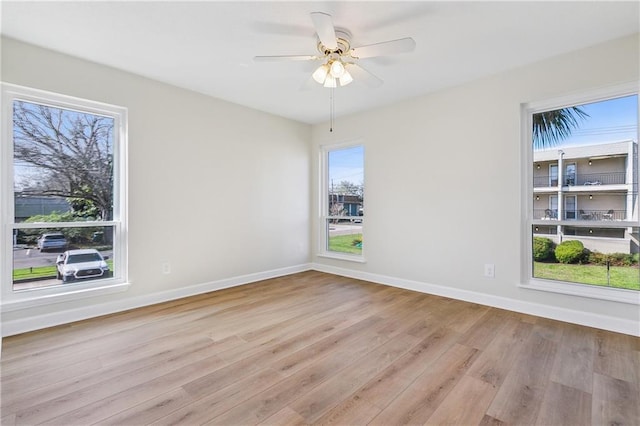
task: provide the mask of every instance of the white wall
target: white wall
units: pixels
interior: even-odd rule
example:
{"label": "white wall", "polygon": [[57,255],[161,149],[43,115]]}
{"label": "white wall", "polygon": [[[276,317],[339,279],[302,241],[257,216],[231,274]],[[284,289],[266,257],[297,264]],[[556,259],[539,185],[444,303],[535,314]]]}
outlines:
{"label": "white wall", "polygon": [[[521,264],[521,175],[520,104],[574,92],[638,79],[638,36],[584,50],[465,85],[365,113],[338,119],[331,135],[327,125],[307,126],[11,40],[2,39],[2,80],[14,83],[129,107],[130,211],[130,290],[125,293],[2,314],[5,335],[39,326],[91,315],[98,307],[115,310],[210,287],[227,285],[307,268],[310,258],[315,268],[435,293],[439,293],[588,324],[601,319],[605,328],[638,333],[638,306],[528,290],[519,288]],[[319,144],[352,140],[362,138],[366,147],[366,263],[359,264],[322,258],[316,256],[317,202],[317,157]],[[496,279],[482,277],[484,263],[496,264]],[[160,262],[171,261],[173,274],[161,275]]]}
{"label": "white wall", "polygon": [[[129,122],[129,259],[131,287],[127,292],[74,302],[2,313],[4,335],[49,323],[64,322],[65,318],[91,315],[105,309],[116,309],[198,291],[307,268],[309,260],[309,152],[310,126],[295,122],[102,66],[8,39],[2,39],[2,81],[127,107]],[[160,264],[170,261],[172,273],[163,276]]]}
{"label": "white wall", "polygon": [[[639,44],[637,35],[562,56],[478,81],[379,109],[335,120],[333,133],[329,133],[327,124],[313,126],[313,155],[318,155],[320,145],[362,138],[365,146],[365,178],[366,216],[364,240],[366,263],[362,264],[317,257],[317,240],[312,241],[314,267],[385,283],[448,295],[574,321],[581,318],[586,322],[640,335],[638,306],[524,289],[517,286],[521,280],[521,253],[524,247],[520,206],[522,193],[520,104],[620,83],[638,81]],[[496,277],[492,279],[483,278],[484,263],[495,263]],[[319,227],[315,197],[312,207],[314,230]],[[313,168],[313,186],[317,187],[318,170]]]}

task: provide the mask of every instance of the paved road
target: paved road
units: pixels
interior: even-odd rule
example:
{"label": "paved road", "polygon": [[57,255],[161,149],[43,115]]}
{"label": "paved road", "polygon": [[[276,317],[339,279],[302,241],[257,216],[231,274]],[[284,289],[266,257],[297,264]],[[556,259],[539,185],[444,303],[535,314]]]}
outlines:
{"label": "paved road", "polygon": [[329,232],[330,236],[339,235],[343,235],[358,234],[362,233],[362,223],[340,223],[338,224],[330,224],[329,228]]}
{"label": "paved road", "polygon": [[[55,265],[56,260],[61,251],[55,252],[50,252],[48,251],[43,253],[39,250],[34,248],[30,248],[14,247],[13,251],[14,255],[13,267],[16,269],[31,267],[48,266]],[[103,256],[109,256],[111,259],[113,254],[111,250],[108,251],[102,251]]]}
{"label": "paved road", "polygon": [[40,250],[33,248],[18,248],[14,247],[13,254],[14,252],[14,260],[13,264],[15,269],[23,268],[27,267],[48,266],[54,265],[57,257],[61,252],[46,252],[42,254]]}

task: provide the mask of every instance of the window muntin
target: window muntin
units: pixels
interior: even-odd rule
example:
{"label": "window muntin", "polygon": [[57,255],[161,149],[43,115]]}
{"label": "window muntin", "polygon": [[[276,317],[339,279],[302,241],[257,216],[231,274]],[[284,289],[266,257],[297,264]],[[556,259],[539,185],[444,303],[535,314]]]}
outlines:
{"label": "window muntin", "polygon": [[[528,129],[528,145],[531,152],[527,169],[531,171],[528,207],[530,245],[528,283],[540,281],[556,284],[560,288],[565,282],[611,289],[640,290],[640,270],[638,266],[638,159],[637,153],[638,127],[637,118],[638,96],[629,92],[623,94],[597,97],[579,102],[529,108],[529,125],[533,125],[536,113],[552,115],[572,106],[583,108],[590,116],[578,121],[569,137],[545,149],[534,144],[532,136],[535,132]],[[578,241],[585,249],[582,256],[567,263],[560,262],[553,249],[547,259],[535,259],[543,252],[541,240],[549,241],[555,246],[566,241]],[[545,177],[540,174],[545,169],[549,170],[549,187],[544,187]],[[600,293],[589,291],[590,297]]]}
{"label": "window muntin", "polygon": [[322,154],[324,166],[322,184],[322,230],[320,235],[321,247],[320,254],[361,258],[363,250],[364,204],[364,147],[361,145],[339,146],[324,147]]}
{"label": "window muntin", "polygon": [[[2,287],[3,300],[11,302],[22,300],[28,289],[29,299],[66,293],[124,283],[126,279],[126,237],[125,233],[126,203],[125,161],[126,127],[126,109],[94,102],[7,84],[3,84],[3,120],[7,124],[4,136],[9,143],[4,147],[2,162],[8,172],[3,175],[3,189],[7,196],[3,201],[7,207],[3,239],[4,252],[13,255],[3,256],[3,275],[11,273],[13,277],[2,281],[11,284]],[[109,274],[97,278],[87,276],[72,283],[62,282],[57,265],[63,251],[94,248],[108,258]]]}

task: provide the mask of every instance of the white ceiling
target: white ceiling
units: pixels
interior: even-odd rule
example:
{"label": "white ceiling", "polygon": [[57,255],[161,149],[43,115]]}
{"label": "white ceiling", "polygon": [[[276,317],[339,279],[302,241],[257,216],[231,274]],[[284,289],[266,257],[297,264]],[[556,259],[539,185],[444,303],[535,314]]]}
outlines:
{"label": "white ceiling", "polygon": [[1,33],[6,36],[107,65],[222,99],[306,123],[320,123],[329,117],[329,90],[318,86],[306,91],[300,90],[319,63],[313,62],[255,63],[252,58],[257,55],[315,54],[316,38],[309,14],[316,10],[333,15],[334,26],[351,30],[353,47],[410,36],[418,44],[414,52],[381,58],[361,59],[359,64],[386,82],[379,88],[369,88],[357,82],[335,91],[336,116],[373,108],[424,94],[640,31],[639,2],[424,2],[269,2],[206,2],[159,1],[151,2],[14,2],[4,0],[2,4]]}

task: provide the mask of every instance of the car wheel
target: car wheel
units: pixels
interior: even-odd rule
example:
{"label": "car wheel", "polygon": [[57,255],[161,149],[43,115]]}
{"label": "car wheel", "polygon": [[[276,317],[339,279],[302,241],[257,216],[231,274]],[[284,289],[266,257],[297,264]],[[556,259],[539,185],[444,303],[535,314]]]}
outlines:
{"label": "car wheel", "polygon": [[61,280],[62,278],[62,276],[59,271],[56,271],[56,279]]}
{"label": "car wheel", "polygon": [[63,283],[67,283],[73,281],[74,277],[72,276],[62,276],[62,279]]}

